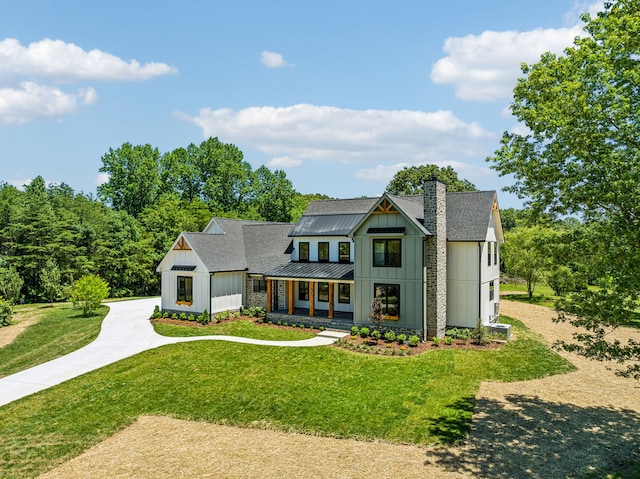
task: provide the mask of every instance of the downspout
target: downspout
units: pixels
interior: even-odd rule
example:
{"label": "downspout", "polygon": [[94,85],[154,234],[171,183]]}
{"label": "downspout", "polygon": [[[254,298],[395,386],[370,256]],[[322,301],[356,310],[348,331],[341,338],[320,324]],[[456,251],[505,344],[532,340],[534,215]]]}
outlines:
{"label": "downspout", "polygon": [[482,262],[483,258],[482,249],[482,242],[478,242],[479,252],[478,259],[479,257],[478,270],[478,294],[479,292],[478,301],[478,305],[477,316],[474,321],[474,323],[477,323],[477,320],[482,318],[481,314],[482,298],[482,267],[483,269]]}

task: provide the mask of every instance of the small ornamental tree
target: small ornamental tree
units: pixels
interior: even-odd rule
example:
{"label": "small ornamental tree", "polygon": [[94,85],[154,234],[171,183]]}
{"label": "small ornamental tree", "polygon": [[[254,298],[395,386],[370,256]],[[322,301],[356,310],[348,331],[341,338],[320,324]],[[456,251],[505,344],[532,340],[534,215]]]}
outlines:
{"label": "small ornamental tree", "polygon": [[8,325],[12,324],[12,314],[13,314],[11,306],[9,302],[0,297],[0,327],[8,326]]}
{"label": "small ornamental tree", "polygon": [[84,316],[88,316],[96,310],[100,304],[109,294],[109,287],[106,282],[96,275],[86,275],[74,283],[74,288],[72,294],[72,301],[74,305],[82,308]]}
{"label": "small ornamental tree", "polygon": [[378,298],[374,298],[371,304],[369,318],[371,322],[375,325],[375,329],[379,331],[381,330],[381,326],[384,319],[384,313],[382,301]]}
{"label": "small ornamental tree", "polygon": [[8,303],[15,304],[19,301],[21,292],[24,282],[22,278],[13,266],[7,266],[6,262],[0,259],[0,296],[3,296]]}

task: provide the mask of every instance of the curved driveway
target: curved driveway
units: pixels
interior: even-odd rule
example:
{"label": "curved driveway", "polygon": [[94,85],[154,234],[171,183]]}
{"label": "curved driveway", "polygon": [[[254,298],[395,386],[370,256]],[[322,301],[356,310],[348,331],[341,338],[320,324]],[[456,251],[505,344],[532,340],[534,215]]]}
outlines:
{"label": "curved driveway", "polygon": [[148,318],[155,306],[160,304],[160,298],[147,299],[107,303],[111,309],[103,321],[99,335],[92,343],[72,353],[6,377],[0,380],[0,406],[53,386],[83,374],[147,350],[170,344],[198,340],[220,340],[269,346],[303,347],[329,345],[347,334],[330,331],[326,331],[306,340],[292,341],[270,341],[228,336],[168,337],[156,334]]}

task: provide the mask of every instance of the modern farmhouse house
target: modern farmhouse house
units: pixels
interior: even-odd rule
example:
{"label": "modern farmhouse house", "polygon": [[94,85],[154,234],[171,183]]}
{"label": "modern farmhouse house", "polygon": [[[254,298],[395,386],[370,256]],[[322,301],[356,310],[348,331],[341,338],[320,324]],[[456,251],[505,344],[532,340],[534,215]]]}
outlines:
{"label": "modern farmhouse house", "polygon": [[499,245],[503,240],[496,192],[446,193],[445,185],[436,179],[425,182],[424,195],[398,196],[385,194],[380,197],[312,202],[295,225],[244,221],[214,218],[203,233],[182,233],[158,267],[162,275],[162,308],[169,311],[212,312],[238,309],[241,305],[266,307],[270,320],[320,325],[342,329],[369,323],[371,303],[375,297],[382,302],[386,327],[418,334],[423,338],[442,336],[447,326],[475,327],[479,318],[485,324],[497,322],[499,308]]}

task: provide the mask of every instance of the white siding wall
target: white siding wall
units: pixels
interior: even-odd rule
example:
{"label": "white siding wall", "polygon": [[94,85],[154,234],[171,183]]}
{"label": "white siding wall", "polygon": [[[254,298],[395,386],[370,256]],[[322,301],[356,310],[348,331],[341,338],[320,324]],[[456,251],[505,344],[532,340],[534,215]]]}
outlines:
{"label": "white siding wall", "polygon": [[447,247],[447,270],[448,274],[447,291],[447,326],[468,327],[475,327],[479,316],[479,250],[478,243],[472,242],[448,242]]}
{"label": "white siding wall", "polygon": [[[161,280],[161,293],[162,297],[161,304],[162,309],[171,311],[200,313],[209,307],[209,273],[203,264],[192,250],[171,250],[163,261],[163,268]],[[178,276],[187,276],[193,278],[193,301],[192,305],[180,305],[176,304],[177,298],[177,280]],[[170,271],[173,265],[197,266],[195,271]]]}
{"label": "white siding wall", "polygon": [[[500,263],[498,235],[497,236],[496,225],[492,215],[488,230],[486,240],[482,245],[481,268],[481,316],[485,325],[496,321],[495,312],[499,304],[499,293]],[[490,284],[492,281],[494,285],[494,297],[490,301]],[[491,260],[490,265],[487,259],[488,255],[488,251],[492,251]],[[496,255],[492,254],[495,249]]]}
{"label": "white siding wall", "polygon": [[318,242],[329,242],[329,262],[339,262],[339,242],[346,242],[350,243],[350,261],[354,262],[354,245],[352,239],[345,237],[330,237],[306,237],[294,238],[294,250],[291,257],[291,261],[299,261],[299,242],[309,242],[309,262],[318,262]]}
{"label": "white siding wall", "polygon": [[210,312],[215,313],[228,310],[230,311],[239,310],[243,303],[243,293],[244,289],[245,273],[238,272],[232,273],[217,273],[211,276],[211,297]]}

